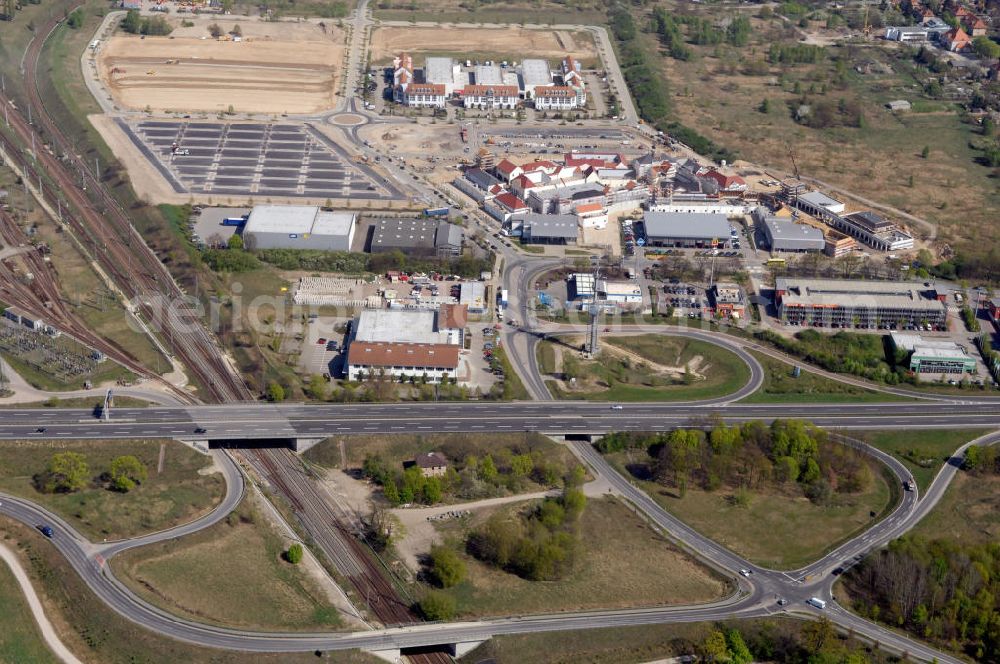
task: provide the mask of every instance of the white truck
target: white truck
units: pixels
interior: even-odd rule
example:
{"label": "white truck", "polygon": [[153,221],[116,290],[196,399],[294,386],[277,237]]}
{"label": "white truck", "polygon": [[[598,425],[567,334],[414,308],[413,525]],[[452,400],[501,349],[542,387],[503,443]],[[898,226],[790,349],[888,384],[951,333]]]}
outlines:
{"label": "white truck", "polygon": [[821,610],[825,609],[826,605],[826,601],[816,597],[812,597],[806,602],[809,604]]}

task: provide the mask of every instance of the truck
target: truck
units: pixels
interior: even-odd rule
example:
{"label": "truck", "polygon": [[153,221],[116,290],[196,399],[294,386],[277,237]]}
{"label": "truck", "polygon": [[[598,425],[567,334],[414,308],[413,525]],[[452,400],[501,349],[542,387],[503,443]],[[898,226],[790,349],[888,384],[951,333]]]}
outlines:
{"label": "truck", "polygon": [[816,597],[812,597],[806,602],[809,604],[821,610],[825,609],[826,605],[826,601]]}
{"label": "truck", "polygon": [[441,207],[439,208],[428,208],[423,211],[424,215],[430,217],[447,217],[449,213],[450,209],[447,207]]}
{"label": "truck", "polygon": [[241,226],[245,223],[247,218],[244,216],[240,216],[238,217],[228,217],[223,219],[222,224],[224,226]]}
{"label": "truck", "polygon": [[914,483],[910,480],[906,480],[903,485],[906,492],[907,491],[913,491],[915,487],[914,488]]}
{"label": "truck", "polygon": [[501,307],[507,307],[508,303],[509,292],[508,289],[500,289],[498,296],[499,303]]}

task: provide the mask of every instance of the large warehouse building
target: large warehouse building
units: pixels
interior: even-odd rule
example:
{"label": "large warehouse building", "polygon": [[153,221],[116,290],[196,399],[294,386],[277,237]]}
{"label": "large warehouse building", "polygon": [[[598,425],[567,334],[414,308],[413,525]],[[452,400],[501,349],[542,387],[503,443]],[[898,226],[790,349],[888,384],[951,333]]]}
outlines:
{"label": "large warehouse building", "polygon": [[947,316],[946,295],[938,292],[934,285],[921,282],[860,281],[827,279],[804,279],[777,277],[775,295],[779,319],[786,324],[796,325],[849,328],[856,327],[874,328],[887,325],[906,327],[930,326],[934,329],[945,329]]}
{"label": "large warehouse building", "polygon": [[817,228],[802,224],[798,224],[776,217],[765,217],[762,229],[767,243],[771,251],[780,252],[796,252],[823,251],[826,245],[826,241],[823,232]]}
{"label": "large warehouse building", "polygon": [[368,249],[370,253],[379,253],[399,250],[407,254],[422,256],[456,256],[462,253],[463,232],[460,226],[444,221],[438,221],[419,219],[381,219],[373,227]]}
{"label": "large warehouse building", "polygon": [[349,212],[329,212],[314,206],[280,205],[258,205],[253,208],[243,229],[243,238],[245,247],[255,249],[306,249],[336,251],[350,251],[355,233],[357,214]]}
{"label": "large warehouse building", "polygon": [[731,227],[726,216],[706,213],[668,212],[646,212],[643,218],[647,245],[652,246],[699,247],[724,246],[729,240]]}

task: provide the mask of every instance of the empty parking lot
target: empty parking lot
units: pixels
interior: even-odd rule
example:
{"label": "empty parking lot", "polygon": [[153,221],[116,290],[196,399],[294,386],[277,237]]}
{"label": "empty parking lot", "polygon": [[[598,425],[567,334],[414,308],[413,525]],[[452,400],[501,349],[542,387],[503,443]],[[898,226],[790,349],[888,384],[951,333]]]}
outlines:
{"label": "empty parking lot", "polygon": [[404,198],[396,187],[363,164],[357,163],[339,146],[308,125],[251,123],[223,123],[151,120],[131,124],[118,119],[119,126],[178,193],[343,199],[386,200]]}

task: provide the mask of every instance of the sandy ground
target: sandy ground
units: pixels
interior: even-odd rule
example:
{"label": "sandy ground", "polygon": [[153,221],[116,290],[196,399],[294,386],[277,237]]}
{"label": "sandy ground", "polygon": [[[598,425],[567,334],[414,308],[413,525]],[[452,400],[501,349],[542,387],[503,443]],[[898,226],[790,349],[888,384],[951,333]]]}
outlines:
{"label": "sandy ground", "polygon": [[[97,60],[102,83],[111,93],[118,105],[129,108],[179,111],[225,111],[231,106],[238,112],[267,113],[309,113],[333,108],[344,52],[344,33],[331,26],[325,30],[312,23],[287,23],[239,22],[244,39],[240,42],[215,40],[208,35],[207,21],[198,21],[194,27],[178,28],[168,37],[140,37],[118,33],[101,47]],[[228,30],[234,27],[227,21],[219,24]]]}
{"label": "sandy ground", "polygon": [[[481,28],[379,27],[372,32],[371,51],[372,62],[384,62],[404,51],[414,54],[421,53],[469,53],[510,54],[510,59],[517,61],[525,57],[537,57],[560,59],[568,53],[581,60],[594,58],[595,53],[593,43],[588,36],[564,31],[536,30],[517,27],[493,28]],[[422,61],[418,58],[414,66],[422,66]]]}
{"label": "sandy ground", "polygon": [[48,619],[25,570],[14,552],[4,544],[0,544],[0,558],[8,565],[21,588],[34,618],[38,625],[42,637],[49,649],[65,664],[82,664],[65,645],[59,638],[55,629]]}

